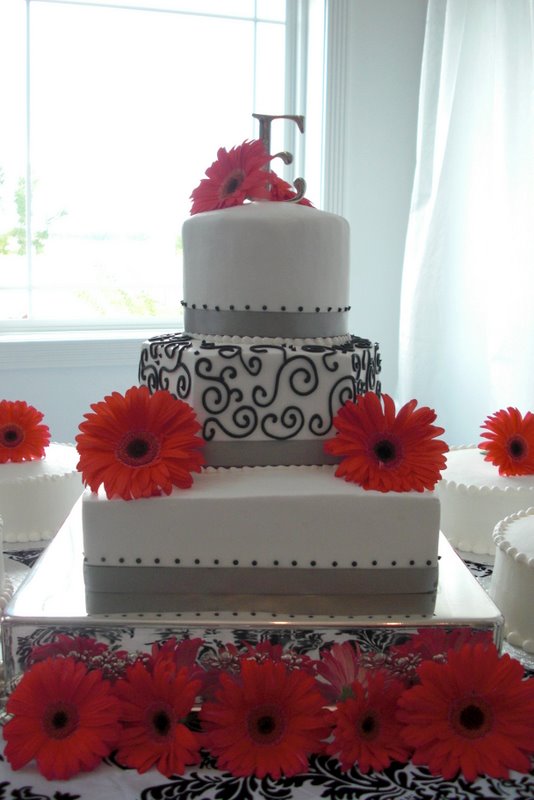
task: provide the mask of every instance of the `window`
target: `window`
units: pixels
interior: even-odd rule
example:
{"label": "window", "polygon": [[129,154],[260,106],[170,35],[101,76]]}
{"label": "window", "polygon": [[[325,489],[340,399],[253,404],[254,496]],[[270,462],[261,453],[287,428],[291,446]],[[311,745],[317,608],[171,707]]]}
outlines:
{"label": "window", "polygon": [[[4,32],[0,60],[4,91],[0,137],[0,325],[8,331],[47,327],[179,326],[181,321],[181,226],[189,211],[189,196],[222,145],[229,147],[259,134],[251,113],[302,113],[307,0],[1,0],[0,27]],[[290,126],[273,126],[273,149],[304,150]]]}

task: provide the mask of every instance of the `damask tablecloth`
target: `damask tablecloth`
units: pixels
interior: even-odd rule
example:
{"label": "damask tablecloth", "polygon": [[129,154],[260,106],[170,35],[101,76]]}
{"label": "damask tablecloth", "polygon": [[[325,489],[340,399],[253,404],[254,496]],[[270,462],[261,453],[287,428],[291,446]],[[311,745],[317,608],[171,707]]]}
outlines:
{"label": "damask tablecloth", "polygon": [[[365,800],[534,800],[534,762],[530,774],[511,773],[509,779],[479,778],[471,783],[460,777],[451,781],[432,776],[427,769],[410,764],[393,764],[383,772],[360,773],[356,767],[347,772],[341,770],[337,759],[321,755],[311,758],[307,772],[295,777],[275,781],[271,779],[237,778],[216,769],[214,762],[207,753],[198,767],[189,769],[185,775],[166,778],[154,769],[140,776],[135,770],[123,768],[111,758],[104,760],[94,772],[81,774],[67,781],[49,781],[40,775],[34,763],[15,773],[0,752],[0,800],[290,800],[309,800],[313,798],[326,798],[330,800],[348,800],[354,798]],[[490,567],[472,562],[467,565],[484,586],[491,572]],[[31,566],[38,552],[27,551],[11,556]],[[525,663],[527,674],[534,676],[531,659],[527,658]]]}

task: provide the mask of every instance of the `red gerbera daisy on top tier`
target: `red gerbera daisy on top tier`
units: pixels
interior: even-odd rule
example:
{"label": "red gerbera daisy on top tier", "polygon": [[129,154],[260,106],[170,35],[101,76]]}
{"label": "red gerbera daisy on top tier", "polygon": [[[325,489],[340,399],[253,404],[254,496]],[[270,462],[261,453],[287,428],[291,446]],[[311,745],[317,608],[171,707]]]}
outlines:
{"label": "red gerbera daisy on top tier", "polygon": [[50,442],[50,434],[48,426],[41,423],[44,415],[24,401],[15,401],[1,400],[0,405],[0,463],[4,463],[9,461],[16,462],[39,459],[45,457],[45,448]]}
{"label": "red gerbera daisy on top tier", "polygon": [[13,717],[4,728],[4,737],[8,742],[4,753],[14,769],[19,769],[35,758],[40,772],[49,780],[69,778],[83,770],[92,770],[116,745],[119,732],[118,718],[119,704],[109,684],[98,670],[87,671],[84,664],[71,658],[59,659],[52,658],[35,664],[27,671],[8,699],[6,709]]}
{"label": "red gerbera daisy on top tier", "polygon": [[360,484],[364,489],[383,491],[421,491],[434,488],[446,463],[444,454],[449,449],[444,441],[435,438],[445,430],[432,424],[436,418],[435,412],[427,407],[416,408],[416,400],[412,400],[403,406],[396,415],[394,400],[386,394],[380,397],[373,392],[368,392],[364,395],[357,397],[355,402],[349,401],[340,409],[334,420],[334,425],[338,432],[336,437],[325,443],[325,450],[332,455],[342,456],[342,460],[336,471],[336,476]]}
{"label": "red gerbera daisy on top tier", "polygon": [[488,429],[480,435],[486,440],[478,445],[481,450],[486,451],[485,460],[497,466],[501,475],[514,476],[519,475],[534,474],[534,414],[527,412],[523,418],[517,408],[510,407],[506,410],[501,410],[488,417],[481,427]]}
{"label": "red gerbera daisy on top tier", "polygon": [[240,676],[231,676],[227,673],[222,673],[215,701],[205,703],[201,711],[201,719],[206,732],[206,745],[217,759],[218,767],[229,771],[236,776],[255,776],[262,778],[268,775],[275,779],[292,776],[306,770],[309,756],[320,749],[322,740],[329,733],[322,698],[312,677],[301,670],[289,670],[281,663],[266,661],[261,663],[245,660],[242,664]]}
{"label": "red gerbera daisy on top tier", "polygon": [[246,142],[227,151],[224,147],[217,151],[217,159],[206,171],[206,176],[192,193],[191,197],[193,201],[191,214],[214,210],[243,204],[246,199],[269,199],[268,175],[265,169],[271,159],[260,139]]}
{"label": "red gerbera daisy on top tier", "polygon": [[523,680],[523,669],[518,662],[505,655],[500,658],[494,645],[466,645],[458,651],[449,651],[447,663],[425,662],[418,669],[420,683],[403,694],[399,701],[399,720],[404,723],[402,735],[406,743],[415,748],[413,763],[427,765],[430,771],[447,779],[453,779],[460,770],[470,782],[483,773],[495,777],[508,777],[510,769],[528,773],[531,765],[530,757],[534,752],[534,682]]}
{"label": "red gerbera daisy on top tier", "polygon": [[78,465],[85,483],[95,492],[103,484],[108,498],[118,496],[126,499],[156,496],[162,493],[169,494],[175,485],[185,489],[192,485],[191,471],[199,472],[204,459],[199,450],[204,441],[195,435],[201,429],[193,409],[186,403],[175,398],[167,391],[156,391],[152,396],[146,387],[132,387],[123,395],[116,392],[90,407],[95,413],[85,415],[86,419],[79,427],[81,432],[76,438],[80,459]]}

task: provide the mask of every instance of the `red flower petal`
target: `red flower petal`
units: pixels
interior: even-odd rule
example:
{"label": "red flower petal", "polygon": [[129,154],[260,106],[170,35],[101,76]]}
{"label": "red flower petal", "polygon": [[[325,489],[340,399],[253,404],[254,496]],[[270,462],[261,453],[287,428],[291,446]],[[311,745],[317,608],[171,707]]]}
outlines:
{"label": "red flower petal", "polygon": [[289,670],[281,663],[267,661],[260,663],[254,660],[243,660],[239,676],[232,676],[227,673],[221,674],[220,685],[214,701],[205,703],[201,712],[201,719],[206,732],[205,737],[206,745],[217,759],[218,766],[237,776],[255,775],[260,778],[270,775],[273,779],[297,774],[307,768],[308,757],[321,748],[321,740],[329,734],[322,698],[312,677],[300,669]]}
{"label": "red flower petal", "polygon": [[41,773],[48,779],[67,779],[83,770],[92,770],[115,747],[119,733],[118,718],[119,703],[112,693],[110,685],[97,670],[88,672],[82,663],[71,658],[59,659],[52,658],[38,663],[25,673],[7,701],[6,709],[13,717],[4,728],[4,737],[7,741],[5,754],[13,769],[19,769],[35,758]]}
{"label": "red flower petal", "polygon": [[296,194],[295,188],[288,183],[273,172],[269,172],[270,190],[270,200],[275,201],[292,201],[298,203],[296,204],[312,207],[312,203],[307,198],[303,197],[299,201],[294,201]]}
{"label": "red flower petal", "polygon": [[369,392],[343,405],[334,419],[334,426],[337,430],[337,436],[325,443],[325,451],[342,458],[335,475],[359,484],[365,489],[383,491],[421,491],[434,488],[445,466],[445,455],[449,447],[436,437],[444,432],[443,428],[433,425],[436,418],[435,412],[427,407],[416,408],[416,400],[408,401],[396,415],[394,401],[387,394],[380,397],[373,392]]}
{"label": "red flower petal", "polygon": [[204,441],[195,435],[201,429],[193,410],[187,403],[174,398],[168,391],[158,391],[151,395],[146,387],[133,386],[123,396],[116,392],[90,407],[95,413],[85,415],[86,419],[79,427],[81,432],[76,438],[80,459],[78,465],[85,483],[95,492],[103,484],[108,498],[119,496],[126,500],[170,493],[173,486],[187,488],[192,485],[191,472],[199,472],[204,459],[200,451]]}
{"label": "red flower petal", "polygon": [[485,460],[498,467],[500,475],[512,476],[534,474],[534,414],[527,412],[523,417],[516,407],[508,407],[508,409],[498,411],[487,418],[481,427],[487,429],[480,435],[485,441],[478,445],[481,450],[485,451]]}
{"label": "red flower petal", "polygon": [[399,698],[404,690],[402,682],[392,679],[386,672],[378,670],[367,675],[365,686],[356,680],[351,687],[352,696],[339,703],[334,713],[334,726],[333,740],[327,749],[330,754],[337,756],[343,769],[351,769],[356,763],[361,772],[365,773],[372,769],[382,770],[388,767],[392,760],[405,761],[409,756],[410,749],[400,738],[401,725],[396,719],[395,715]]}
{"label": "red flower petal", "polygon": [[217,151],[217,159],[206,171],[206,176],[192,193],[191,198],[193,202],[191,210],[192,214],[241,205],[248,199],[268,199],[269,195],[268,175],[265,169],[271,158],[260,139],[246,142],[227,151],[224,147]]}
{"label": "red flower petal", "polygon": [[48,426],[41,423],[44,415],[24,401],[15,401],[1,400],[0,405],[0,463],[25,461],[39,459],[45,457],[45,448],[50,442],[50,434]]}
{"label": "red flower petal", "polygon": [[200,686],[200,681],[192,680],[190,671],[185,667],[172,669],[169,661],[161,660],[154,664],[153,669],[149,670],[140,661],[128,669],[126,678],[115,683],[115,690],[121,702],[120,717],[123,727],[117,758],[119,762],[143,773],[154,767],[167,777],[176,774],[183,774],[187,766],[199,762],[199,738],[185,724],[187,716],[191,710]]}
{"label": "red flower petal", "polygon": [[410,689],[400,698],[398,718],[404,725],[402,735],[406,744],[415,748],[414,763],[427,765],[431,772],[452,780],[460,770],[468,780],[474,780],[478,775],[485,774],[495,777],[508,777],[510,769],[527,772],[530,768],[530,757],[534,752],[534,683],[523,680],[523,668],[506,654],[500,658],[494,645],[464,645],[459,651],[449,651],[447,663],[425,662],[418,669],[420,684]]}

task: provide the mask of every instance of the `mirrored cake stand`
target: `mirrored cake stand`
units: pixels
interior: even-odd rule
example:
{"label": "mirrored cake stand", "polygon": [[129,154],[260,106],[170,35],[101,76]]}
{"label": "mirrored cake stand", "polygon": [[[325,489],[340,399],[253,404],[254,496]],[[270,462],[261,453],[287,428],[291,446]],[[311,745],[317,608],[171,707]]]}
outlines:
{"label": "mirrored cake stand", "polygon": [[501,613],[442,534],[439,545],[439,579],[436,593],[422,595],[326,596],[303,596],[281,595],[273,596],[185,594],[138,596],[133,589],[131,594],[88,595],[83,574],[83,548],[80,500],[74,508],[66,522],[26,577],[4,610],[2,620],[2,643],[7,690],[23,671],[32,647],[52,640],[57,632],[91,636],[131,652],[148,649],[152,643],[174,636],[178,638],[200,637],[217,645],[247,641],[253,643],[266,640],[282,644],[290,642],[310,655],[335,642],[354,639],[364,648],[385,648],[395,640],[404,640],[421,629],[442,628],[448,629],[463,628],[490,632],[497,646],[502,644],[503,620]]}

